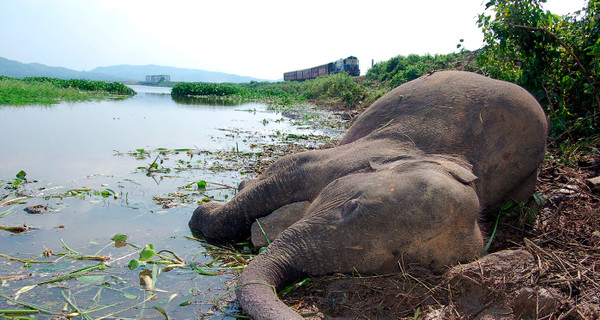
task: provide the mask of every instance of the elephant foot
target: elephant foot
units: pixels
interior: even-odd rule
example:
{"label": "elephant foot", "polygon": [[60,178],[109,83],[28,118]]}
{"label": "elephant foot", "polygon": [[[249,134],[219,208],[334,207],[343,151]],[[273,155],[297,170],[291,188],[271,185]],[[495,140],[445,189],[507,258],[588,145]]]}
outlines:
{"label": "elephant foot", "polygon": [[216,221],[216,215],[215,211],[218,211],[219,208],[223,206],[223,204],[216,202],[208,202],[202,204],[195,209],[189,222],[188,225],[191,230],[196,233],[200,233],[204,237],[218,240],[222,240],[220,235],[224,232],[222,231],[223,226]]}

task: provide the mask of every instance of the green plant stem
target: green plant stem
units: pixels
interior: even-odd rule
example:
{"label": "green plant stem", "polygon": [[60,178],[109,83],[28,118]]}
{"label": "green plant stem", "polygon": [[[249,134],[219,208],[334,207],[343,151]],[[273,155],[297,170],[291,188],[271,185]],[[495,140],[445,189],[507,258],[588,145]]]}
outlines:
{"label": "green plant stem", "polygon": [[1,297],[10,302],[22,306],[27,307],[45,314],[55,314],[55,313],[38,306],[37,305],[19,301],[15,300],[10,297],[4,295],[0,295],[0,297]]}
{"label": "green plant stem", "polygon": [[97,320],[105,319],[108,318],[112,317],[116,314],[124,312],[132,309],[137,308],[142,305],[154,298],[157,296],[153,294],[151,295],[149,295],[146,299],[135,305],[129,307],[122,310],[116,311],[112,313],[105,315],[96,319]]}
{"label": "green plant stem", "polygon": [[88,272],[99,270],[106,268],[106,265],[102,263],[96,265],[76,270],[64,276],[51,280],[43,282],[36,284],[39,286],[51,283],[59,282],[71,279],[82,275]]}
{"label": "green plant stem", "polygon": [[270,246],[271,242],[263,228],[258,219],[256,219],[256,222],[260,229],[267,243],[268,246],[269,244]]}
{"label": "green plant stem", "polygon": [[6,201],[2,203],[0,203],[0,207],[2,207],[14,202],[16,202],[27,199],[30,197],[24,196],[22,197],[16,198]]}
{"label": "green plant stem", "polygon": [[25,315],[39,313],[41,312],[38,310],[20,309],[18,310],[0,310],[0,314],[20,315]]}
{"label": "green plant stem", "polygon": [[16,258],[4,254],[0,254],[1,259],[2,258],[5,258],[10,260],[17,261],[24,263],[55,263],[56,261],[57,260],[49,261],[44,261],[32,260]]}
{"label": "green plant stem", "polygon": [[490,238],[484,249],[484,252],[487,252],[489,249],[492,243],[496,233],[500,218],[501,213],[498,213],[496,219],[493,231],[491,236],[490,237]]}

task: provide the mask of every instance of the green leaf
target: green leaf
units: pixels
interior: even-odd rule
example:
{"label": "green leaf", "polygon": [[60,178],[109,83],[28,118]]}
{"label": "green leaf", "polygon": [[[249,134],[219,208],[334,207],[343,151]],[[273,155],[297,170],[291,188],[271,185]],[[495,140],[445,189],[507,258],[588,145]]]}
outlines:
{"label": "green leaf", "polygon": [[507,211],[515,206],[515,203],[513,202],[509,202],[505,204],[500,207],[500,212],[504,212]]}
{"label": "green leaf", "polygon": [[125,298],[133,300],[138,299],[138,296],[132,294],[126,293],[123,294],[123,295]]}
{"label": "green leaf", "polygon": [[214,273],[208,272],[198,267],[192,263],[191,265],[190,263],[190,267],[195,271],[202,275],[209,276],[217,276],[218,274],[219,273]]}
{"label": "green leaf", "polygon": [[207,185],[206,181],[202,180],[197,183],[198,189],[199,190],[205,190]]}
{"label": "green leaf", "polygon": [[133,259],[135,260],[131,260],[128,264],[128,268],[131,270],[134,270],[139,267],[141,266],[141,262],[137,260]]}
{"label": "green leaf", "polygon": [[114,235],[112,240],[115,242],[126,242],[128,237],[126,236],[128,235],[121,234],[117,234],[115,235]]}
{"label": "green leaf", "polygon": [[281,296],[285,295],[292,291],[293,290],[295,290],[300,287],[310,282],[311,280],[311,278],[306,278],[304,279],[299,281],[293,284],[286,287],[279,292],[277,293]]}
{"label": "green leaf", "polygon": [[22,170],[20,171],[16,174],[16,178],[20,180],[24,180],[26,175],[26,172]]}
{"label": "green leaf", "polygon": [[140,253],[140,257],[139,259],[140,261],[144,261],[148,260],[153,257],[157,255],[154,250],[154,246],[151,244],[147,244],[142,250]]}
{"label": "green leaf", "polygon": [[542,206],[545,205],[546,201],[545,197],[540,193],[534,193],[532,196],[534,200],[538,206]]}
{"label": "green leaf", "polygon": [[192,298],[189,299],[185,301],[180,303],[180,304],[178,305],[182,307],[187,306],[192,304]]}
{"label": "green leaf", "polygon": [[156,310],[162,314],[164,315],[162,316],[164,316],[166,320],[170,320],[169,319],[168,315],[164,309],[156,306],[151,306],[153,307],[149,307]]}

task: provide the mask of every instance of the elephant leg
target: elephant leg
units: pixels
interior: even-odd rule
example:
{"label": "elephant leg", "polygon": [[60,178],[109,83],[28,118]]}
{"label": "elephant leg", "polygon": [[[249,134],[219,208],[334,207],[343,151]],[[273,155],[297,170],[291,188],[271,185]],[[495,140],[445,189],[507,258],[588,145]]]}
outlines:
{"label": "elephant leg", "polygon": [[510,192],[507,198],[511,200],[517,201],[519,202],[527,200],[530,196],[534,193],[537,182],[538,174],[538,170],[536,169],[526,178],[514,189]]}
{"label": "elephant leg", "polygon": [[242,184],[239,193],[228,202],[224,204],[212,202],[200,205],[194,212],[188,226],[193,230],[201,232],[204,236],[215,240],[230,241],[246,238],[250,233],[251,224],[259,218],[270,214],[286,204],[309,200],[320,191],[322,184],[314,179],[323,180],[322,174],[315,173],[310,163],[314,157],[315,153],[305,153],[285,157],[259,178]]}
{"label": "elephant leg", "polygon": [[306,216],[310,202],[308,201],[303,201],[286,205],[276,210],[268,216],[260,218],[252,224],[251,231],[251,240],[253,245],[257,249],[265,247],[279,235],[283,231],[293,224]]}

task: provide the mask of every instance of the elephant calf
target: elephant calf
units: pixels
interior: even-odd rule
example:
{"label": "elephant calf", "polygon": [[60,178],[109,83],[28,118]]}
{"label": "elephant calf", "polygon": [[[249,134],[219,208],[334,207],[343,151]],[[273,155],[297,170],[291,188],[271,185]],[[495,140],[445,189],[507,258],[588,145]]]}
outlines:
{"label": "elephant calf", "polygon": [[363,113],[348,130],[338,147],[286,156],[274,163],[256,180],[245,182],[239,193],[225,204],[210,203],[198,206],[188,225],[211,239],[232,240],[247,238],[253,221],[289,204],[307,201],[311,205],[298,207],[297,219],[278,236],[266,250],[252,261],[238,281],[236,293],[242,309],[254,319],[303,319],[278,299],[274,290],[304,276],[358,271],[362,274],[397,272],[399,263],[419,263],[435,270],[473,259],[482,254],[483,240],[477,221],[482,212],[496,211],[505,201],[526,199],[534,190],[538,166],[544,157],[547,123],[543,110],[531,95],[516,85],[467,72],[448,71],[433,73],[402,85],[382,97]]}

